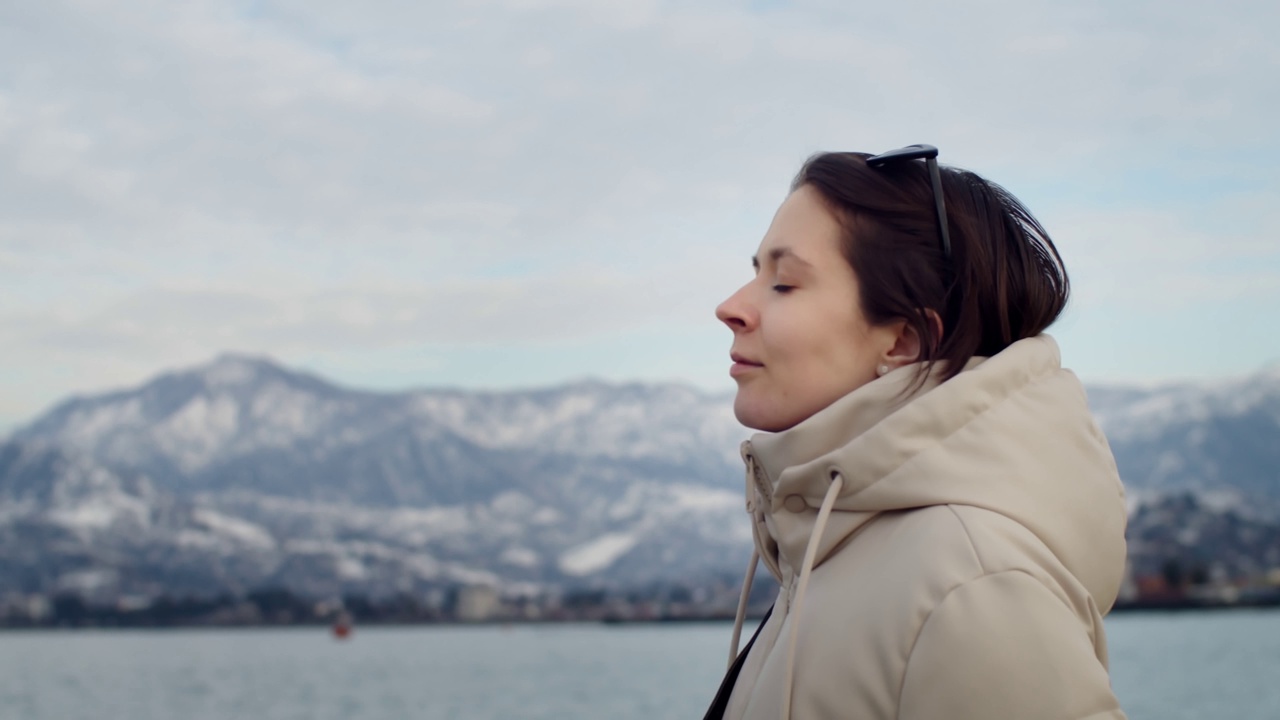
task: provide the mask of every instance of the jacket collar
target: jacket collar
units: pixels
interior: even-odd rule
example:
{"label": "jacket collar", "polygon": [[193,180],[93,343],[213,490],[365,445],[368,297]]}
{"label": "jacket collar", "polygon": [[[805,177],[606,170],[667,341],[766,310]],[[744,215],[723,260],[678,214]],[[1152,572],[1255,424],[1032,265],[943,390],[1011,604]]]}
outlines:
{"label": "jacket collar", "polygon": [[[744,445],[743,452],[752,454],[768,479],[769,496],[802,494],[814,505],[821,502],[829,479],[818,473],[807,479],[790,472],[786,484],[778,485],[786,470],[800,466],[827,455],[847,445],[899,409],[937,386],[943,369],[936,366],[922,384],[918,379],[919,364],[899,368],[853,391],[790,429],[777,433],[756,433]],[[843,495],[858,491],[847,483]]]}
{"label": "jacket collar", "polygon": [[[811,538],[813,521],[831,482],[833,465],[813,462],[841,450],[914,399],[938,386],[942,368],[936,366],[922,384],[918,379],[919,365],[909,365],[895,370],[851,392],[799,424],[781,433],[757,433],[740,448],[747,468],[747,508],[753,514],[757,552],[772,574],[788,588],[799,572],[801,561],[809,542],[817,542],[817,565],[825,559],[838,544],[875,516],[876,512],[841,512],[833,514],[822,537]],[[844,472],[845,478],[840,499],[856,494],[871,481]],[[847,510],[838,499],[835,508]]]}
{"label": "jacket collar", "polygon": [[[942,366],[933,368],[922,384],[918,379],[919,365],[907,365],[859,388],[790,429],[776,434],[755,434],[741,449],[748,468],[747,504],[756,516],[757,548],[769,569],[786,585],[811,541],[818,543],[815,567],[860,527],[881,512],[939,504],[976,502],[963,491],[985,492],[980,482],[956,482],[967,472],[977,472],[972,454],[950,454],[944,447],[951,436],[978,417],[1047,376],[1062,377],[1057,345],[1051,337],[1043,335],[1020,341],[992,358],[974,357],[957,376],[941,384]],[[1065,413],[1073,424],[1082,415],[1091,426],[1081,391],[1078,398],[1055,396],[1027,417],[1026,433],[1053,433],[1051,417]],[[809,537],[816,515],[835,473],[844,479],[829,524],[820,538]],[[997,453],[1017,437],[992,437],[984,446]],[[1104,441],[1088,454],[1106,454],[1104,465],[1114,465]],[[938,458],[946,456],[949,462],[945,467],[933,467]],[[950,476],[953,481],[938,485],[939,475]],[[911,464],[911,473],[897,472]],[[1078,402],[1078,408],[1060,404]]]}

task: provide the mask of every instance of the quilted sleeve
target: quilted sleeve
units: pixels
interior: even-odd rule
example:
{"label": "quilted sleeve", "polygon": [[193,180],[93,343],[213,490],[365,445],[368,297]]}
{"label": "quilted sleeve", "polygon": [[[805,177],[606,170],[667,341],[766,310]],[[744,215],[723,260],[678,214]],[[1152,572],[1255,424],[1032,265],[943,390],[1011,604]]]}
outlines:
{"label": "quilted sleeve", "polygon": [[911,652],[900,692],[899,720],[993,720],[997,719],[1114,720],[1126,718],[1111,690],[1108,673],[1096,656],[1086,629],[1063,602],[1032,576],[1015,570],[981,576],[953,589],[926,619]]}

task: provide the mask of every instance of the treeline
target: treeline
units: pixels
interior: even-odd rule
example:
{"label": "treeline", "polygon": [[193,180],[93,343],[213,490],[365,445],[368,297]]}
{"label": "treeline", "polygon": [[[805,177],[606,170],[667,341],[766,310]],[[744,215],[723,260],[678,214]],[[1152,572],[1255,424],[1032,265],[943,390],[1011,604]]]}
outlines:
{"label": "treeline", "polygon": [[144,605],[96,604],[74,594],[58,594],[44,603],[25,602],[20,606],[10,606],[0,613],[0,626],[11,628],[147,628],[209,626],[275,626],[332,624],[341,617],[367,624],[441,622],[449,619],[448,608],[432,606],[420,599],[405,594],[376,600],[359,595],[346,596],[339,601],[317,601],[299,596],[287,590],[271,588],[254,591],[240,597],[225,595],[213,597],[180,597],[160,596]]}
{"label": "treeline", "polygon": [[[279,588],[258,589],[243,595],[134,597],[94,601],[69,592],[52,596],[28,595],[0,597],[0,628],[138,628],[324,625],[341,622],[359,625],[470,622],[649,621],[731,618],[738,599],[738,587],[726,577],[699,588],[672,582],[625,590],[593,588],[552,589],[537,595],[506,595],[489,586],[445,586],[426,593],[375,597],[352,593],[339,598],[319,600]],[[777,587],[766,580],[758,583],[752,594],[753,613],[760,614],[770,603]]]}

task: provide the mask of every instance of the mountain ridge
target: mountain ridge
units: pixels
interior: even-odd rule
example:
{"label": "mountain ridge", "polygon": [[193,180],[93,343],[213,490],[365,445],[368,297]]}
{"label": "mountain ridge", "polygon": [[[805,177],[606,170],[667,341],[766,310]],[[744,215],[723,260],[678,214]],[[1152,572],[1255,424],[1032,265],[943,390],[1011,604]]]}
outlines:
{"label": "mountain ridge", "polygon": [[[0,539],[0,593],[73,587],[82,592],[152,594],[175,586],[205,593],[275,584],[318,597],[356,588],[380,594],[466,582],[557,584],[588,582],[620,585],[738,572],[750,548],[750,527],[743,509],[738,443],[750,434],[732,415],[731,396],[683,385],[586,381],[513,391],[417,389],[394,392],[349,388],[258,356],[223,354],[199,366],[167,372],[133,388],[67,399],[0,442]],[[1090,402],[1116,453],[1122,476],[1135,496],[1187,489],[1240,497],[1255,509],[1280,505],[1280,368],[1228,381],[1157,388],[1090,387]]]}

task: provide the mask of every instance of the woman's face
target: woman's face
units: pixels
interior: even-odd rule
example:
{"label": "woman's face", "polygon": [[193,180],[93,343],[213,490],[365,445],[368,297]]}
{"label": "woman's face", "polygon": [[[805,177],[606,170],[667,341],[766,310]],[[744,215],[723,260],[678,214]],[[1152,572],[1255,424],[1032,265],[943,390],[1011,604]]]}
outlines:
{"label": "woman's face", "polygon": [[733,331],[731,374],[739,385],[734,407],[737,420],[749,428],[773,432],[788,429],[878,376],[875,368],[889,356],[899,335],[895,326],[874,327],[867,321],[861,308],[858,280],[840,250],[841,227],[815,189],[804,185],[789,195],[777,212],[753,259],[757,275],[718,307],[715,315]]}

